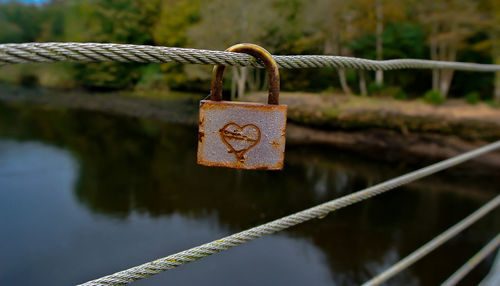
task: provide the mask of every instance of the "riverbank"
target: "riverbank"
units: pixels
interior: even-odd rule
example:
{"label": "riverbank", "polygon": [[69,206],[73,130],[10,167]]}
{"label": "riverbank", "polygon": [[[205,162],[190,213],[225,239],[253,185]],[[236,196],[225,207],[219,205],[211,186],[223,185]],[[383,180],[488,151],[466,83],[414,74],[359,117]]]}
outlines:
{"label": "riverbank", "polygon": [[[500,138],[500,109],[495,109],[484,104],[470,105],[453,100],[441,106],[433,106],[417,101],[398,101],[387,98],[350,97],[332,94],[315,94],[281,93],[281,102],[289,106],[288,116],[287,141],[288,145],[317,144],[352,150],[377,159],[392,161],[397,161],[403,158],[405,162],[412,163],[430,162],[450,157]],[[68,91],[24,88],[12,86],[0,85],[0,101],[6,102],[91,110],[121,114],[130,116],[191,125],[197,124],[197,116],[198,102],[204,95],[165,92],[142,94],[127,92],[103,93],[91,93],[75,90]],[[500,153],[496,152],[485,156],[476,161],[481,164],[500,167]],[[249,94],[244,100],[255,101],[263,101],[267,95],[263,93]]]}
{"label": "riverbank", "polygon": [[[392,130],[403,135],[418,134],[434,134],[451,135],[471,141],[478,140],[491,141],[500,139],[500,108],[494,108],[484,103],[471,105],[460,99],[449,99],[441,105],[434,105],[428,104],[421,100],[397,100],[386,97],[376,97],[346,96],[342,94],[324,93],[282,93],[280,97],[282,103],[288,105],[288,114],[289,120],[298,124],[325,130],[360,130],[378,128],[386,130]],[[265,102],[266,93],[255,93],[247,96],[246,100]]]}
{"label": "riverbank", "polygon": [[[327,93],[320,94],[304,93],[281,93],[280,103],[288,105],[288,119],[290,123],[288,130],[288,142],[292,144],[323,144],[364,153],[369,156],[395,162],[401,157],[407,162],[431,162],[437,159],[444,159],[500,139],[500,108],[494,108],[484,103],[473,105],[467,104],[463,100],[451,99],[441,105],[431,105],[419,100],[404,101],[381,97],[371,97],[349,96]],[[478,160],[487,165],[500,166],[500,153],[496,152],[485,156]],[[267,93],[254,93],[247,96],[244,100],[260,102],[265,102]]]}

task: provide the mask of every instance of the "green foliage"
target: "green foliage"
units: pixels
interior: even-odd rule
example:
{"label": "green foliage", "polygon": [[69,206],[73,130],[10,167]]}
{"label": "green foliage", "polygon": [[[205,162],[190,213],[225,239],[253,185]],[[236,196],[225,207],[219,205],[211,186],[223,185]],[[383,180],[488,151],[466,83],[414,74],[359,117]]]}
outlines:
{"label": "green foliage", "polygon": [[403,100],[407,99],[407,95],[406,94],[401,87],[397,86],[389,86],[379,85],[375,83],[377,82],[373,82],[371,83],[370,83],[367,89],[370,96],[377,96],[394,98],[399,100]]}
{"label": "green foliage", "polygon": [[37,40],[37,36],[40,34],[41,26],[40,24],[43,19],[38,6],[34,5],[26,5],[21,3],[10,1],[12,2],[0,3],[0,42],[32,42]]}
{"label": "green foliage", "polygon": [[467,94],[466,93],[465,99],[467,103],[471,104],[475,104],[479,103],[481,99],[479,93],[477,92],[471,92]]}
{"label": "green foliage", "polygon": [[[403,23],[391,23],[383,30],[382,39],[384,48],[383,53],[383,58],[423,58],[425,49],[425,39],[423,29],[415,24]],[[363,34],[362,36],[355,39],[349,43],[350,48],[351,48],[356,56],[372,59],[376,58],[375,50],[376,39],[373,34]]]}
{"label": "green foliage", "polygon": [[398,86],[389,86],[385,88],[384,88],[382,92],[382,93],[384,96],[400,100],[404,100],[407,99],[407,95],[406,94],[402,88]]}
{"label": "green foliage", "polygon": [[500,110],[500,100],[490,99],[486,100],[485,99],[485,103],[489,105],[494,108],[499,108]]}
{"label": "green foliage", "polygon": [[437,90],[428,90],[424,95],[423,99],[428,103],[437,105],[442,104],[445,100],[444,96]]}
{"label": "green foliage", "polygon": [[188,39],[187,32],[189,28],[199,22],[200,18],[200,0],[163,0],[161,3],[161,10],[157,23],[154,25],[152,33],[156,44],[168,46],[186,46],[188,43]]}
{"label": "green foliage", "polygon": [[[131,1],[127,0],[79,0],[71,8],[78,21],[67,23],[72,33],[65,35],[70,41],[75,33],[80,41],[150,44],[154,43],[151,29],[157,19],[158,13],[156,8],[158,4],[157,0],[148,1],[144,0]],[[110,63],[94,63],[92,64],[81,64],[75,66],[75,80],[83,87],[111,89],[131,88],[137,83],[141,76],[141,69],[142,65],[136,64]]]}
{"label": "green foliage", "polygon": [[[56,41],[105,42],[191,47],[211,49],[223,49],[238,42],[254,42],[277,54],[333,54],[362,57],[376,59],[376,41],[374,9],[372,1],[358,0],[343,1],[337,0],[232,0],[81,0],[67,1],[55,0],[36,5],[13,1],[0,1],[0,43],[13,42]],[[111,63],[92,63],[94,64],[62,65],[55,70],[42,66],[36,69],[17,69],[15,76],[0,71],[0,79],[9,82],[21,82],[46,86],[81,86],[91,88],[118,89],[126,88],[149,89],[208,90],[210,75],[208,67],[171,64],[154,65]],[[384,59],[403,58],[429,58],[430,19],[419,19],[417,1],[394,1],[385,1],[382,41]],[[403,89],[413,96],[419,96],[431,87],[430,73],[426,70],[384,71],[384,86],[376,86],[372,72],[365,72],[369,94],[402,98],[408,98]],[[320,91],[330,87],[341,89],[337,71],[326,69],[282,70],[282,87],[287,90],[299,90]],[[457,60],[488,63],[499,59],[500,55],[492,58],[493,46],[500,44],[492,39],[494,27],[484,21],[486,26],[479,25],[467,32],[469,36],[457,50]],[[493,87],[493,74],[457,72],[450,91],[451,96],[460,96],[476,90],[483,99],[491,98]],[[355,93],[359,84],[358,71],[348,68],[345,72],[346,82]],[[480,16],[498,20],[500,5],[493,6],[498,8],[482,8]],[[450,13],[438,7],[432,11],[436,17]],[[456,0],[451,0],[450,5],[455,5]]]}
{"label": "green foliage", "polygon": [[140,69],[140,77],[135,87],[138,90],[152,90],[169,89],[164,75],[161,71],[159,65],[160,64],[149,64],[145,66]]}
{"label": "green foliage", "polygon": [[81,86],[89,88],[106,89],[120,89],[133,87],[137,82],[140,77],[140,65],[123,63],[113,63],[105,62],[103,63],[97,63],[81,64],[75,65],[75,79]]}
{"label": "green foliage", "polygon": [[[154,44],[151,28],[156,22],[158,15],[158,0],[137,0],[133,1],[127,0],[78,0],[70,7],[77,19],[72,25],[78,26],[77,28],[73,27],[75,32],[83,34],[86,41],[144,44]],[[66,35],[70,38],[74,35]]]}
{"label": "green foliage", "polygon": [[33,87],[38,85],[38,78],[35,76],[37,75],[29,74],[23,74],[20,79],[19,83],[23,86],[29,87]]}
{"label": "green foliage", "polygon": [[395,95],[394,98],[398,100],[406,100],[408,98],[406,92],[405,94],[404,90],[400,89]]}
{"label": "green foliage", "polygon": [[383,36],[384,54],[384,59],[413,58],[424,58],[426,48],[425,43],[426,41],[423,28],[415,23],[406,23],[390,23],[384,30]]}
{"label": "green foliage", "polygon": [[368,86],[367,88],[369,96],[370,95],[380,95],[385,86],[381,85],[380,85],[375,82],[371,82]]}

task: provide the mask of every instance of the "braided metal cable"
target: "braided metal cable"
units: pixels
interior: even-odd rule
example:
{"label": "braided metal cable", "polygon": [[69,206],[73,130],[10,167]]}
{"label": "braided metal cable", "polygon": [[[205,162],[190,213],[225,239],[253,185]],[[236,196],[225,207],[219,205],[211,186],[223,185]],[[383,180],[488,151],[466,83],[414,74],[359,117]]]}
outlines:
{"label": "braided metal cable", "polygon": [[422,258],[455,236],[463,230],[468,227],[494,209],[500,205],[500,195],[497,195],[496,197],[470,215],[453,226],[413,252],[385,271],[363,284],[362,286],[370,286],[379,285],[410,266],[414,263]]}
{"label": "braided metal cable", "polygon": [[[114,61],[118,62],[161,63],[178,62],[176,63],[213,65],[218,64],[240,66],[264,67],[261,63],[251,56],[239,53],[208,50],[141,45],[94,43],[23,43],[21,44],[0,44],[0,65],[41,62],[105,62]],[[450,69],[467,71],[490,72],[500,71],[500,65],[453,62],[411,59],[384,60],[380,61],[349,57],[321,55],[295,55],[291,56],[273,56],[279,67],[290,69],[328,67],[373,70],[420,69]]]}
{"label": "braided metal cable", "polygon": [[[124,285],[197,260],[266,235],[280,231],[309,220],[320,217],[324,217],[329,213],[377,195],[458,164],[486,153],[500,148],[500,141],[492,143],[457,156],[420,169],[390,180],[351,194],[267,223],[190,249],[110,275],[82,284],[86,286],[95,285]],[[496,200],[500,203],[500,195]]]}
{"label": "braided metal cable", "polygon": [[497,251],[497,253],[493,259],[494,259],[493,265],[491,267],[488,273],[478,285],[479,286],[496,286],[500,285],[500,251]]}
{"label": "braided metal cable", "polygon": [[496,250],[500,245],[500,234],[497,234],[494,239],[493,239],[484,247],[470,259],[451,276],[445,281],[440,286],[454,286],[482,261],[490,254]]}

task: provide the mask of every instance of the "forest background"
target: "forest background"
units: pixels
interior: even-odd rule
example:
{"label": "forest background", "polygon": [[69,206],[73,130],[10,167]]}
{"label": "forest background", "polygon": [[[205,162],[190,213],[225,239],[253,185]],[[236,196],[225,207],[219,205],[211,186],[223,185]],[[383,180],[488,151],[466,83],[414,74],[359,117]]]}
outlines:
{"label": "forest background", "polygon": [[[360,57],[370,59],[388,59],[411,58],[500,64],[500,2],[496,0],[471,1],[467,0],[349,0],[231,0],[77,0],[73,1],[53,0],[36,4],[14,1],[0,1],[0,43],[47,42],[89,42],[137,44],[222,50],[236,43],[249,42],[261,45],[274,54],[319,54]],[[402,99],[425,97],[431,102],[438,103],[449,97],[466,98],[468,102],[485,101],[494,105],[500,101],[500,73],[483,73],[455,72],[451,70],[409,70],[382,72],[371,72],[345,69],[322,68],[318,69],[280,70],[284,91],[329,92],[374,96],[381,95]],[[82,88],[94,90],[170,90],[194,92],[206,92],[209,86],[211,66],[164,64],[97,63],[81,64],[59,63],[9,66],[0,68],[0,81],[13,84],[61,88]],[[234,95],[267,88],[264,70],[245,68],[232,68],[225,86]]]}

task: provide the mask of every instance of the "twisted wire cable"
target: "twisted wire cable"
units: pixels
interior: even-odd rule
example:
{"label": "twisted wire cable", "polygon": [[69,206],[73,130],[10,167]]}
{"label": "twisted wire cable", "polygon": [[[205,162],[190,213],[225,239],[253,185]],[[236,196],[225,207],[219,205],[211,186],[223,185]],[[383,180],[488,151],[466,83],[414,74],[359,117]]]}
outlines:
{"label": "twisted wire cable", "polygon": [[[234,66],[249,66],[263,68],[263,64],[251,56],[239,53],[209,50],[140,45],[101,43],[57,43],[38,43],[0,44],[0,65],[43,62],[109,62],[168,63],[174,62],[186,64],[196,64],[213,65],[218,64]],[[384,60],[380,61],[349,57],[322,55],[291,55],[289,56],[272,56],[279,67],[290,69],[327,67],[369,70],[423,69],[450,69],[466,71],[489,72],[500,71],[500,65],[439,61],[429,60],[409,59]]]}
{"label": "twisted wire cable", "polygon": [[479,286],[495,286],[500,285],[500,253],[498,250],[495,256],[493,264],[490,269],[488,273],[478,285]]}
{"label": "twisted wire cable", "polygon": [[497,234],[492,240],[477,253],[462,266],[445,281],[440,286],[453,286],[457,284],[461,280],[473,269],[489,255],[493,252],[499,247],[500,243],[500,234]]}
{"label": "twisted wire cable", "polygon": [[[417,170],[354,193],[319,205],[273,221],[196,247],[150,262],[85,283],[80,285],[90,286],[117,285],[124,285],[197,260],[217,253],[261,237],[265,235],[274,233],[315,218],[321,218],[325,216],[329,213],[350,205],[364,200],[411,182],[448,168],[486,153],[500,148],[500,140],[454,157]],[[500,196],[495,199],[496,204],[500,203]]]}
{"label": "twisted wire cable", "polygon": [[470,215],[453,226],[413,252],[385,271],[361,285],[364,286],[370,286],[379,285],[410,266],[455,236],[463,230],[468,227],[494,209],[500,205],[500,195],[497,195],[496,197]]}

